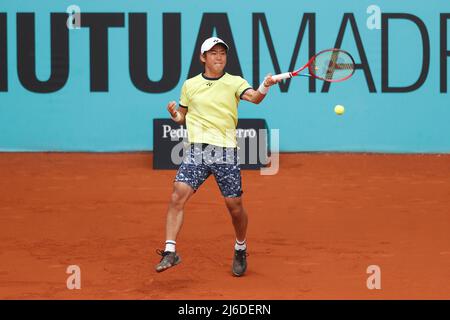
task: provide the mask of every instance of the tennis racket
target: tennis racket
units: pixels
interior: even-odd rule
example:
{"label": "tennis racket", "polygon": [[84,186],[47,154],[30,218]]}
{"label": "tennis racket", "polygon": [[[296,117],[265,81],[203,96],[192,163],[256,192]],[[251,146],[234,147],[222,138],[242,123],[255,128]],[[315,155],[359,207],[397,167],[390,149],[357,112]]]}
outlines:
{"label": "tennis racket", "polygon": [[[327,49],[322,51],[321,51],[315,55],[301,68],[295,71],[278,74],[271,77],[275,80],[280,80],[291,78],[295,76],[305,76],[312,77],[329,82],[340,82],[348,79],[355,73],[355,63],[353,57],[346,51],[339,49]],[[300,73],[307,68],[310,73]]]}

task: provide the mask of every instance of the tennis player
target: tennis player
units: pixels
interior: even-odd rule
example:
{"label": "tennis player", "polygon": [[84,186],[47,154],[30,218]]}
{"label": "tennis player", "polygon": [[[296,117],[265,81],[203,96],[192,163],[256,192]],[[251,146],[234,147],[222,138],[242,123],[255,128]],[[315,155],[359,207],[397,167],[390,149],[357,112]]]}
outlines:
{"label": "tennis player", "polygon": [[236,236],[234,256],[232,267],[232,275],[241,276],[245,273],[247,266],[247,248],[246,237],[248,217],[242,202],[242,192],[241,174],[237,156],[236,126],[238,119],[238,104],[241,99],[258,104],[265,98],[270,86],[280,81],[272,79],[269,73],[256,91],[241,76],[235,76],[224,72],[227,61],[227,53],[229,46],[222,40],[216,37],[205,39],[201,47],[200,59],[204,67],[204,72],[185,81],[182,87],[178,110],[174,101],[170,102],[167,107],[172,119],[179,124],[185,124],[188,132],[188,139],[189,145],[182,163],[178,170],[176,175],[167,213],[165,250],[156,250],[162,257],[156,268],[157,273],[163,271],[180,263],[181,259],[176,250],[176,239],[183,223],[183,209],[187,201],[210,175],[214,175],[216,181],[224,198],[228,210],[231,216]]}

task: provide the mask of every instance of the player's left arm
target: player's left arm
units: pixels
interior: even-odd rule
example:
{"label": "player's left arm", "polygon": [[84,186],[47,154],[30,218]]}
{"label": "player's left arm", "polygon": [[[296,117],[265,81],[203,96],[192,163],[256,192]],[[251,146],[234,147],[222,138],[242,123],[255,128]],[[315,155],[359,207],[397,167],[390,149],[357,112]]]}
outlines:
{"label": "player's left arm", "polygon": [[271,86],[281,81],[282,80],[274,80],[271,75],[272,74],[268,74],[257,90],[255,90],[251,88],[247,89],[241,96],[241,100],[245,100],[253,103],[258,104],[266,97],[268,90]]}

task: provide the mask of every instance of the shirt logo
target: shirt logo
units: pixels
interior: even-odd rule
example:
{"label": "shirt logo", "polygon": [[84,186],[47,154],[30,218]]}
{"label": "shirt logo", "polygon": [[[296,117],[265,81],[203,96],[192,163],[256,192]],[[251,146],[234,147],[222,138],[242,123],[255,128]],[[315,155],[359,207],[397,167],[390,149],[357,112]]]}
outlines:
{"label": "shirt logo", "polygon": [[209,82],[205,84],[209,87],[210,87],[214,84],[211,82]]}

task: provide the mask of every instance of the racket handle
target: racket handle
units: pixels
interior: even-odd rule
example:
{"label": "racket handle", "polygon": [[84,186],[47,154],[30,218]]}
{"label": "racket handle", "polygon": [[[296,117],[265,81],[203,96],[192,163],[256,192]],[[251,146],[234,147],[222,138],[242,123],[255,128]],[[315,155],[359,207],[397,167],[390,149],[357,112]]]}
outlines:
{"label": "racket handle", "polygon": [[283,73],[275,75],[272,76],[272,79],[277,80],[282,80],[290,78],[292,78],[292,74],[289,72],[285,72],[287,73]]}

